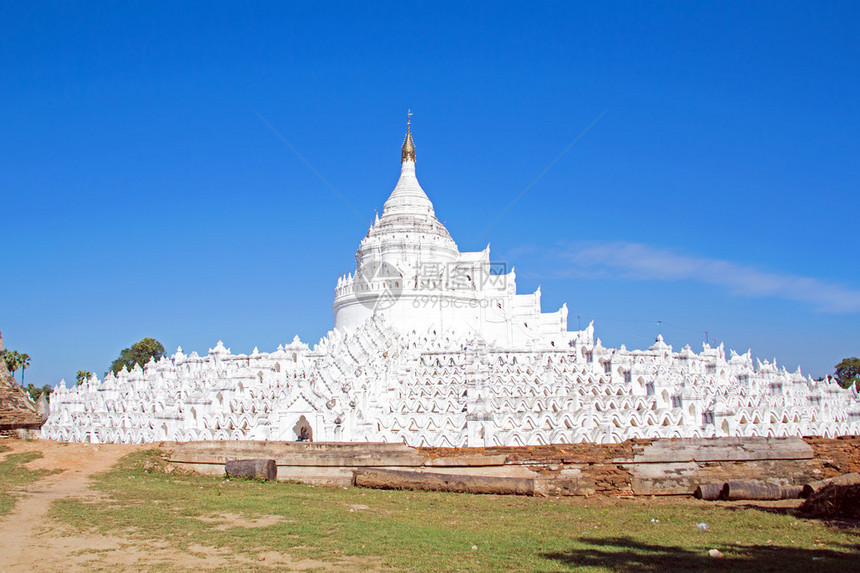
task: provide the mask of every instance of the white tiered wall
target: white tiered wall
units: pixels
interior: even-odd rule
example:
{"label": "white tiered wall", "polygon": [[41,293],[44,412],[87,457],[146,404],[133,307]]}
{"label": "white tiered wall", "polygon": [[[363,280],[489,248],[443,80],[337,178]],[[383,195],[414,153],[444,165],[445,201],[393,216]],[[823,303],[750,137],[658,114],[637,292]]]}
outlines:
{"label": "white tiered wall", "polygon": [[593,327],[569,333],[566,306],[553,313],[541,313],[540,293],[517,295],[514,270],[493,270],[489,252],[460,253],[415,177],[415,153],[410,132],[402,149],[401,179],[358,249],[356,272],[339,278],[334,294],[335,328],[312,349],[297,339],[271,353],[232,354],[220,342],[204,356],[178,352],[155,362],[68,389],[63,381],[50,398],[50,416],[42,428],[44,438],[67,441],[135,443],[164,440],[296,440],[304,426],[316,441],[397,441],[416,446],[482,446],[588,442],[611,443],[633,438],[735,436],[860,435],[860,399],[855,389],[845,390],[830,380],[818,382],[767,362],[754,364],[749,353],[741,355],[705,345],[699,354],[686,347],[677,353],[660,338],[648,350],[606,349],[593,335]]}
{"label": "white tiered wall", "polygon": [[227,439],[295,440],[304,421],[310,426],[315,440],[404,442],[416,446],[479,446],[587,442],[608,443],[633,438],[735,436],[833,436],[860,433],[860,411],[857,392],[844,390],[831,381],[817,382],[767,363],[754,365],[749,354],[726,357],[722,347],[676,352],[660,340],[647,350],[610,349],[592,340],[592,328],[577,333],[571,347],[524,350],[501,349],[475,340],[450,336],[402,333],[376,317],[349,335],[335,329],[312,350],[297,341],[272,353],[232,354],[220,343],[205,356],[177,354],[100,381],[94,378],[68,390],[63,383],[51,397],[51,416],[42,429],[44,438],[67,441],[118,442]]}

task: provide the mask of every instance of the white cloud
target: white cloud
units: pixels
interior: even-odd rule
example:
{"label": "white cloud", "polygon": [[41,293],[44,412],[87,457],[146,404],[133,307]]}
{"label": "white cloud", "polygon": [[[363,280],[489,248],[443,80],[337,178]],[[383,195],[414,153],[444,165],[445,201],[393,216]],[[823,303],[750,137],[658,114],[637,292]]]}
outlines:
{"label": "white cloud", "polygon": [[564,274],[593,278],[612,278],[632,280],[679,281],[688,280],[725,287],[731,294],[754,297],[775,297],[807,303],[821,311],[839,313],[849,313],[860,312],[860,291],[817,279],[795,275],[774,273],[728,261],[683,255],[667,250],[636,243],[614,242],[610,243],[582,243],[569,246],[557,253],[565,265]]}

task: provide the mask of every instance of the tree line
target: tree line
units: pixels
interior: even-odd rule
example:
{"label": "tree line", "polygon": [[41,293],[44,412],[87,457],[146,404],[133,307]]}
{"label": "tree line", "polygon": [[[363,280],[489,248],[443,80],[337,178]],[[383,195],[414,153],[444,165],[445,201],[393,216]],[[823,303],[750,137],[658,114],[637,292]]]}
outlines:
{"label": "tree line", "polygon": [[[151,359],[159,360],[165,353],[163,345],[152,337],[146,337],[121,351],[119,357],[112,362],[108,371],[116,374],[124,368],[131,370],[136,363],[142,367]],[[3,350],[0,354],[0,358],[4,361],[14,380],[16,372],[20,370],[21,374],[20,386],[27,392],[31,399],[35,402],[44,394],[47,399],[55,388],[48,384],[38,388],[32,384],[24,385],[24,370],[30,366],[31,360],[30,355],[14,350]],[[95,373],[87,370],[78,370],[75,377],[77,385],[81,385]]]}

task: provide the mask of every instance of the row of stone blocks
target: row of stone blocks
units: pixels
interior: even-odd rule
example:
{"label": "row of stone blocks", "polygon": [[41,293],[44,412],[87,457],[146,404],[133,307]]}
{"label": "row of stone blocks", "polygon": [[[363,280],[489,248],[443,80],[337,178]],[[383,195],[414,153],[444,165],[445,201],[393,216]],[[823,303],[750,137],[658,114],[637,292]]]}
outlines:
{"label": "row of stone blocks", "polygon": [[511,493],[522,493],[530,488],[533,494],[562,495],[620,494],[625,495],[691,495],[700,484],[745,480],[761,481],[781,486],[796,486],[851,470],[835,467],[831,453],[848,450],[847,458],[860,463],[853,452],[860,452],[860,436],[833,440],[790,438],[736,438],[639,440],[605,446],[590,444],[505,448],[417,449],[398,444],[368,443],[224,442],[163,443],[169,460],[174,465],[212,475],[223,475],[226,462],[233,460],[274,459],[278,479],[330,485],[349,485],[373,475],[375,480],[384,475],[377,470],[392,470],[426,475],[414,479],[458,480],[466,484],[470,477],[514,482],[495,481],[499,488],[512,487]]}

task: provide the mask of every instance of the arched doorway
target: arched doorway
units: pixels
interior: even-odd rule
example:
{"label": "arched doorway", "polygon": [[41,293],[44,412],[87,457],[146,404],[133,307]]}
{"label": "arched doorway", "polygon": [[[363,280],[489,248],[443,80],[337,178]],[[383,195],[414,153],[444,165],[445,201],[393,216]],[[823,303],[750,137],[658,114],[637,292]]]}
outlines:
{"label": "arched doorway", "polygon": [[293,428],[297,441],[302,441],[313,442],[313,430],[306,417],[303,414],[298,420]]}

